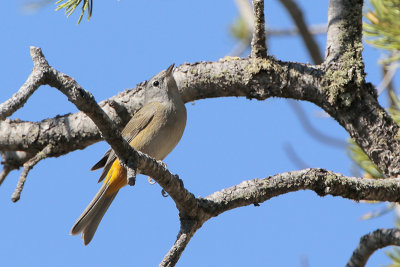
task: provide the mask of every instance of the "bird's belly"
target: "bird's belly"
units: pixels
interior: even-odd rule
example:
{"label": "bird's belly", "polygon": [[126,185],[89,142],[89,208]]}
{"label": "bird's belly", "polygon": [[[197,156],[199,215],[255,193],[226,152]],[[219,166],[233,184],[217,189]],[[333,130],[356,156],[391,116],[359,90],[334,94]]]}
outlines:
{"label": "bird's belly", "polygon": [[176,120],[176,116],[171,116],[171,114],[167,122],[163,124],[157,129],[153,129],[153,131],[149,132],[150,127],[148,127],[139,133],[137,137],[133,141],[131,145],[136,149],[151,156],[152,157],[158,160],[164,159],[174,148],[182,137],[186,122],[186,117],[179,116],[180,120]]}

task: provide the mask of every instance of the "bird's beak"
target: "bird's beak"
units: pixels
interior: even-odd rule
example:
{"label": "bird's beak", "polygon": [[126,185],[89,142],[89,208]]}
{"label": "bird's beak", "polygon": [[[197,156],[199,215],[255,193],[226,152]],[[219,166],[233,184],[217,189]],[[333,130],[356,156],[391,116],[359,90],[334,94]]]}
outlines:
{"label": "bird's beak", "polygon": [[166,74],[169,75],[171,74],[174,67],[174,63],[171,65],[170,65],[166,71]]}

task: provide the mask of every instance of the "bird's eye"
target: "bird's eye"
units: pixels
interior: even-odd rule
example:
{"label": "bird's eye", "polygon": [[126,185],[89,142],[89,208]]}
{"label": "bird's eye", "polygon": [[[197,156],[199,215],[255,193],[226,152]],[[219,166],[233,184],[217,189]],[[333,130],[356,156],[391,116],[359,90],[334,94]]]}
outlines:
{"label": "bird's eye", "polygon": [[159,82],[157,80],[153,82],[153,86],[158,87],[159,86]]}

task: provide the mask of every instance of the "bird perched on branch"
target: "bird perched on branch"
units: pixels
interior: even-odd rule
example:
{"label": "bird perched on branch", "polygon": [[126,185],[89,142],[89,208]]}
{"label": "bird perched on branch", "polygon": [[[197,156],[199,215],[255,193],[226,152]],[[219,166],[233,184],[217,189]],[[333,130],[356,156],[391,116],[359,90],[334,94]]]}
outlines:
{"label": "bird perched on branch", "polygon": [[[161,72],[150,79],[145,86],[145,90],[144,105],[131,119],[122,131],[122,135],[134,149],[145,153],[158,160],[163,160],[173,149],[177,145],[183,134],[186,123],[186,108],[179,94],[176,82],[173,76],[174,63],[166,70]],[[125,168],[121,166],[119,161],[114,151],[110,149],[105,154],[103,158],[90,169],[94,170],[104,167],[98,182],[103,181],[101,188],[70,230],[72,235],[76,235],[82,232],[82,238],[85,245],[89,244],[92,239],[103,216],[121,188],[127,184],[127,172]]]}

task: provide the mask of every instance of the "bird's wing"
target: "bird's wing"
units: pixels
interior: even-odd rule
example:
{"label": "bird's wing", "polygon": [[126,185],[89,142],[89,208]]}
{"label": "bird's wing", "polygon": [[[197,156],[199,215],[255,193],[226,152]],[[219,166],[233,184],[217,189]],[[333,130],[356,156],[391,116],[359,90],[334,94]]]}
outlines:
{"label": "bird's wing", "polygon": [[[153,118],[157,110],[157,107],[155,103],[149,103],[143,107],[136,113],[134,115],[130,120],[122,131],[122,135],[129,144],[147,125],[148,125]],[[105,166],[102,172],[98,182],[103,180],[107,174],[112,164],[117,157],[114,151],[110,148],[105,154],[102,159],[93,166],[90,170],[94,170]]]}

